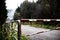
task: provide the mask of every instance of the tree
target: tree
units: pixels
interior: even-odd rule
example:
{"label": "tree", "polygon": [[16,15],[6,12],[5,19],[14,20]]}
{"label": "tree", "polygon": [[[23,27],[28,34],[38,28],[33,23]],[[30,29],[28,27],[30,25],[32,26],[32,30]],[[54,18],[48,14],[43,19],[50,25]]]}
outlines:
{"label": "tree", "polygon": [[13,17],[14,20],[19,20],[20,18],[20,13],[15,12],[14,16]]}
{"label": "tree", "polygon": [[40,14],[41,14],[43,9],[43,5],[38,4],[33,2],[27,2],[25,1],[21,4],[20,9],[20,14],[23,20],[24,19],[39,19],[40,18]]}
{"label": "tree", "polygon": [[18,13],[20,12],[20,8],[19,6],[16,10],[17,14]]}
{"label": "tree", "polygon": [[0,0],[0,28],[2,28],[2,24],[4,23],[6,18],[7,18],[7,12],[5,4],[5,0]]}
{"label": "tree", "polygon": [[21,19],[20,18],[20,8],[18,7],[15,12],[13,18],[15,20]]}
{"label": "tree", "polygon": [[59,19],[60,17],[59,18],[60,14],[60,9],[59,11],[60,8],[59,3],[60,5],[60,0],[38,0],[37,3],[40,4],[44,5],[44,7],[43,14],[42,12],[40,17],[46,19]]}
{"label": "tree", "polygon": [[22,19],[56,19],[60,18],[59,15],[60,17],[60,5],[59,7],[60,1],[58,0],[38,0],[36,3],[32,2],[24,1],[21,5],[17,11],[19,10],[19,12],[21,16]]}
{"label": "tree", "polygon": [[21,4],[20,9],[20,14],[23,19],[28,19],[32,17],[30,17],[31,15],[31,7],[32,3],[31,2],[27,2],[25,1]]}
{"label": "tree", "polygon": [[[42,9],[41,11],[40,18],[41,19],[47,19],[51,18],[50,9],[50,7],[49,0],[38,0],[37,3],[38,4],[40,4]],[[39,10],[39,12],[40,12],[40,11]]]}
{"label": "tree", "polygon": [[60,9],[59,11],[60,7],[59,4],[60,6],[60,0],[50,0],[50,11],[52,15],[51,18],[55,18],[60,19],[59,15],[60,17]]}
{"label": "tree", "polygon": [[[6,35],[2,34],[5,33],[2,31],[6,29],[3,29],[3,26],[2,26],[5,21],[7,17],[7,12],[5,4],[5,0],[0,0],[0,40],[2,40],[4,39],[3,36],[7,35],[5,34]],[[5,32],[6,33],[6,30]]]}

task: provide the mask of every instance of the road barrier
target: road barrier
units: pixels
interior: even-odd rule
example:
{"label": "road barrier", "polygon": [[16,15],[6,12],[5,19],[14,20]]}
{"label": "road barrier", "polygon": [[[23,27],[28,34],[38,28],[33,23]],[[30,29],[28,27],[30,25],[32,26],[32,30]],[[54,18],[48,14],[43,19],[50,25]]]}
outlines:
{"label": "road barrier", "polygon": [[38,21],[60,21],[60,19],[21,19],[21,22],[25,22],[34,21],[40,22]]}

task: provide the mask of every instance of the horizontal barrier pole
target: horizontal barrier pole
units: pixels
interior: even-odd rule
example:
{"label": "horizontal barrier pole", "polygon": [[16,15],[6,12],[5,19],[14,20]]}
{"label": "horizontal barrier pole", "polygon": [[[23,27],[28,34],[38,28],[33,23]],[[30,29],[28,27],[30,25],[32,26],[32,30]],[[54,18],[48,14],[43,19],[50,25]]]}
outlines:
{"label": "horizontal barrier pole", "polygon": [[60,19],[21,19],[21,21],[28,21],[26,22],[31,21],[60,21]]}

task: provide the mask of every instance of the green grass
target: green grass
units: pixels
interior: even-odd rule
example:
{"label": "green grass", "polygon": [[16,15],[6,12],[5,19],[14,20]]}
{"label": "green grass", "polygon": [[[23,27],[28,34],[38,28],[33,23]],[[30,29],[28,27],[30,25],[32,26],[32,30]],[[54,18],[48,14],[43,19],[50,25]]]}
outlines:
{"label": "green grass", "polygon": [[56,27],[52,25],[48,25],[42,24],[34,24],[30,26],[41,28],[51,29],[55,29]]}
{"label": "green grass", "polygon": [[30,23],[28,22],[22,22],[23,25],[28,25]]}
{"label": "green grass", "polygon": [[53,25],[47,25],[49,24],[46,25],[42,23],[43,24],[39,23],[41,24],[38,24],[34,22],[28,23],[30,22],[25,22],[21,24],[26,25],[30,25],[34,27],[42,28],[51,29],[55,29],[57,27]]}
{"label": "green grass", "polygon": [[27,40],[27,37],[25,36],[21,36],[21,40]]}

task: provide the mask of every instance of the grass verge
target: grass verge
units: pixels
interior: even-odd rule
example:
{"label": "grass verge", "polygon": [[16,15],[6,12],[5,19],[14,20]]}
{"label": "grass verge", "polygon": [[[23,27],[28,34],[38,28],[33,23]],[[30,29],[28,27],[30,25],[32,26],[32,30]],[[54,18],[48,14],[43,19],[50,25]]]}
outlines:
{"label": "grass verge", "polygon": [[26,25],[31,25],[33,27],[43,28],[50,29],[55,29],[57,26],[45,24],[41,23],[43,24],[39,23],[38,24],[34,22],[28,23],[30,22],[25,22],[21,24]]}
{"label": "grass verge", "polygon": [[27,37],[25,36],[21,36],[21,40],[27,40]]}
{"label": "grass verge", "polygon": [[52,25],[48,25],[42,24],[34,24],[30,26],[41,28],[51,29],[55,29],[56,27]]}

